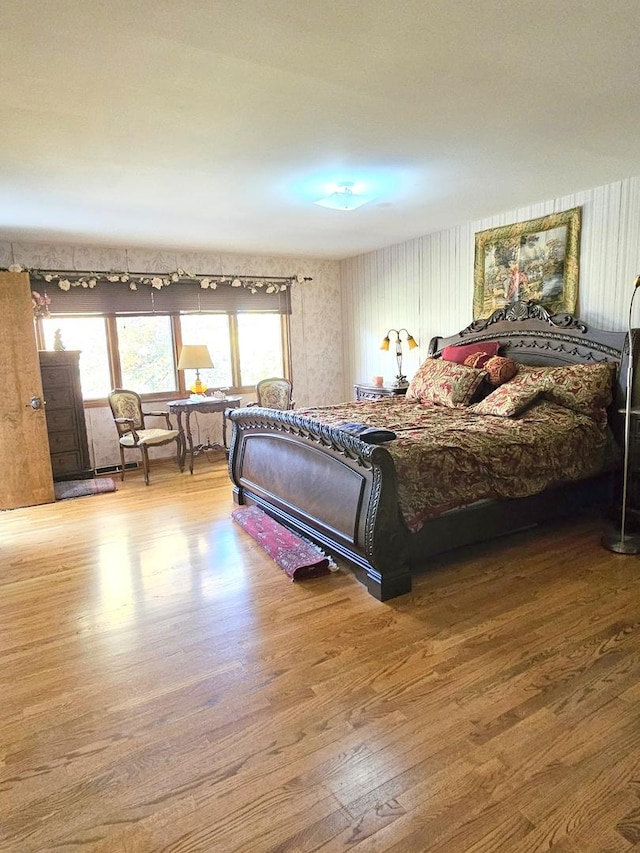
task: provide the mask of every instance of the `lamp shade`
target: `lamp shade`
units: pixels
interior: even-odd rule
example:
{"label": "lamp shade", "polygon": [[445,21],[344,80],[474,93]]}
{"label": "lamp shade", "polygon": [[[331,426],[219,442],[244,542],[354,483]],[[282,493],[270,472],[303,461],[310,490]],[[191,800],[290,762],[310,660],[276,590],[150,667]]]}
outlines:
{"label": "lamp shade", "polygon": [[211,368],[214,367],[210,354],[206,345],[183,345],[180,353],[178,365],[178,370]]}

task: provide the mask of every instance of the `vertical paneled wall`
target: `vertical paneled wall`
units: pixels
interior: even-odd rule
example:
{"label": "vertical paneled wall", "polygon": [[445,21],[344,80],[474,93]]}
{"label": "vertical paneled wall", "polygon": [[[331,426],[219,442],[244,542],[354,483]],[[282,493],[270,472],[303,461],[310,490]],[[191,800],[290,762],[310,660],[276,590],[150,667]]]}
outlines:
{"label": "vertical paneled wall", "polygon": [[[389,326],[406,326],[420,342],[419,356],[405,356],[406,373],[409,377],[426,353],[431,336],[453,334],[472,321],[474,245],[475,233],[490,228],[531,219],[578,206],[582,207],[582,229],[578,313],[585,321],[602,328],[621,329],[626,326],[629,302],[635,277],[640,271],[640,176],[475,221],[341,262],[345,377],[348,385],[380,373],[390,382],[395,374],[395,359],[379,350],[379,343]],[[640,326],[640,310],[633,324]]]}
{"label": "vertical paneled wall", "polygon": [[[344,371],[350,385],[354,382],[370,380],[373,375],[383,375],[387,383],[391,382],[396,374],[396,364],[393,342],[388,352],[380,350],[381,341],[390,328],[400,329],[405,328],[420,342],[421,290],[417,285],[423,278],[423,258],[418,241],[411,241],[346,261],[342,263],[342,293],[345,366]],[[409,377],[419,366],[419,349],[409,353],[404,346],[403,372]],[[353,387],[346,387],[346,400],[353,395]]]}

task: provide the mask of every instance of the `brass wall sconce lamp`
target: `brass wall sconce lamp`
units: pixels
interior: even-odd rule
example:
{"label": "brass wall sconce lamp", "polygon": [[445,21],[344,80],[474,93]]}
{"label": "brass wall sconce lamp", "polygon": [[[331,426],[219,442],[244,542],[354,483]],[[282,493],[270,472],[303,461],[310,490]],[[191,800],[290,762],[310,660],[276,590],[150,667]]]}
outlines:
{"label": "brass wall sconce lamp", "polygon": [[[399,330],[393,329],[389,329],[385,337],[382,342],[380,349],[385,351],[389,351],[391,342],[391,335],[395,335],[395,351],[398,373],[393,384],[393,388],[404,388],[408,386],[408,382],[402,371],[402,346],[403,340],[408,346],[409,350],[417,348],[418,344],[414,337],[408,332],[406,328],[402,328]],[[404,339],[401,337],[404,332]]]}

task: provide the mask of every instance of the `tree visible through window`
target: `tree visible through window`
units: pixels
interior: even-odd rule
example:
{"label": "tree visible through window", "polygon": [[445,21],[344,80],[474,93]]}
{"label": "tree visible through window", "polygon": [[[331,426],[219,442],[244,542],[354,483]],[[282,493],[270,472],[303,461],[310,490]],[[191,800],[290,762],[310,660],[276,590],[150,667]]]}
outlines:
{"label": "tree visible through window", "polygon": [[176,387],[173,351],[173,340],[170,317],[166,316],[137,316],[117,319],[118,345],[121,368],[122,386],[135,390],[141,394],[160,393]]}
{"label": "tree visible through window", "polygon": [[127,387],[144,394],[175,394],[188,389],[195,379],[195,371],[185,371],[185,377],[178,375],[176,359],[179,355],[179,344],[206,344],[215,367],[200,372],[203,381],[209,388],[227,388],[234,392],[251,391],[261,378],[287,375],[285,342],[286,316],[276,311],[237,312],[210,312],[176,315],[163,314],[119,316],[54,316],[39,319],[40,341],[48,350],[54,349],[54,336],[58,329],[66,350],[80,350],[80,373],[84,400],[104,399],[113,387]]}
{"label": "tree visible through window", "polygon": [[155,279],[152,274],[69,273],[69,279],[56,272],[46,276],[41,269],[38,274],[47,281],[58,281],[61,292],[50,300],[50,318],[36,317],[38,345],[54,349],[54,334],[59,329],[66,348],[81,350],[80,369],[84,399],[104,400],[113,387],[128,387],[144,395],[166,396],[184,394],[195,381],[195,371],[177,371],[177,361],[183,344],[205,344],[208,348],[215,367],[201,370],[201,378],[209,388],[227,388],[234,393],[249,393],[261,378],[289,375],[288,318],[291,313],[290,285],[294,279],[254,279],[221,277],[190,276],[182,271]]}

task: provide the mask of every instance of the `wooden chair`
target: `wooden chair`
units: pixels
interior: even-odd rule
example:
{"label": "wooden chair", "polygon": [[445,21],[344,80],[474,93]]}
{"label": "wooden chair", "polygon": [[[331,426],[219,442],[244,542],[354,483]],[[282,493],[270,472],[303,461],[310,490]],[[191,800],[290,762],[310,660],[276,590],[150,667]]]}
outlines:
{"label": "wooden chair", "polygon": [[[145,484],[149,486],[149,466],[148,447],[162,446],[175,441],[177,445],[177,460],[180,471],[184,471],[185,441],[182,432],[172,428],[169,413],[165,411],[157,411],[143,412],[141,398],[137,392],[118,388],[112,390],[109,395],[109,402],[118,434],[122,469],[120,478],[124,481],[125,467],[125,449],[135,449],[141,452]],[[146,428],[145,417],[161,417],[165,419],[166,428]]]}
{"label": "wooden chair", "polygon": [[264,379],[257,383],[256,388],[258,399],[257,404],[258,406],[282,410],[289,410],[294,408],[295,404],[292,398],[292,385],[291,381],[285,378],[275,377]]}

